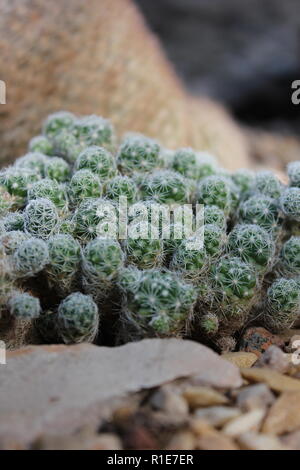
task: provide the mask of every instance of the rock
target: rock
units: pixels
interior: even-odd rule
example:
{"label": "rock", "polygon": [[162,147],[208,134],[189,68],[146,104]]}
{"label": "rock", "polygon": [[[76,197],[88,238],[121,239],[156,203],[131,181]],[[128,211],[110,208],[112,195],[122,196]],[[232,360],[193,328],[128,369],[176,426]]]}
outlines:
{"label": "rock", "polygon": [[215,405],[228,403],[228,399],[222,394],[212,389],[212,388],[196,386],[189,386],[184,390],[183,395],[188,404],[191,409],[194,409],[199,407]]}
{"label": "rock", "polygon": [[290,362],[287,356],[278,346],[272,345],[263,353],[256,363],[254,367],[267,367],[271,369],[281,373],[285,373],[288,371]]}
{"label": "rock", "polygon": [[300,430],[293,432],[285,435],[281,437],[281,442],[289,448],[293,450],[300,450]]}
{"label": "rock", "polygon": [[286,392],[281,395],[273,405],[270,410],[267,416],[263,426],[263,432],[270,434],[274,434],[279,435],[286,433],[292,432],[300,428],[300,390],[295,392]]}
{"label": "rock", "polygon": [[154,409],[162,411],[167,413],[173,415],[187,416],[189,411],[187,403],[182,397],[171,388],[167,386],[164,386],[157,390],[150,398],[149,403]]}
{"label": "rock", "polygon": [[271,436],[259,433],[249,431],[237,437],[237,441],[240,446],[242,450],[287,450],[287,446],[283,445],[277,437]]}
{"label": "rock", "polygon": [[224,426],[223,431],[224,435],[235,437],[246,432],[254,430],[254,431],[258,431],[261,425],[263,419],[265,415],[265,410],[259,408],[248,412],[232,420]]}
{"label": "rock", "polygon": [[179,432],[173,436],[166,447],[166,450],[193,450],[195,449],[196,441],[194,434],[190,431],[181,431],[183,432]]}
{"label": "rock", "polygon": [[146,450],[152,450],[159,449],[159,443],[158,441],[149,428],[150,427],[140,424],[136,424],[132,426],[130,426],[126,429],[124,433],[124,444],[127,449]]}
{"label": "rock", "polygon": [[232,363],[241,368],[245,367],[247,368],[252,366],[257,360],[257,355],[251,352],[237,351],[239,352],[232,352],[226,353],[222,355],[222,358],[227,360]]}
{"label": "rock", "polygon": [[245,332],[240,343],[240,350],[243,351],[251,352],[257,355],[258,357],[264,352],[272,345],[276,345],[283,348],[284,343],[280,337],[273,334],[264,328],[260,327],[249,327]]}
{"label": "rock", "polygon": [[195,418],[199,418],[205,421],[214,427],[223,427],[226,423],[239,416],[240,416],[241,412],[238,408],[233,407],[219,406],[214,406],[201,409],[197,409],[194,414]]}
{"label": "rock", "polygon": [[97,428],[100,420],[108,417],[112,410],[119,406],[126,395],[144,389],[156,387],[180,377],[195,376],[198,380],[213,386],[217,383],[221,387],[227,388],[240,387],[241,377],[237,367],[222,359],[215,353],[206,347],[197,343],[173,339],[149,339],[114,348],[103,347],[87,344],[71,346],[32,346],[7,354],[7,366],[1,368],[0,383],[0,446],[5,447],[5,442],[14,442],[16,446],[28,445],[39,436],[71,433],[79,427],[89,423]]}
{"label": "rock", "polygon": [[250,411],[257,408],[261,408],[264,409],[274,403],[275,397],[265,383],[260,383],[262,384],[252,385],[245,387],[238,392],[237,399],[237,405],[244,411]]}
{"label": "rock", "polygon": [[197,441],[196,446],[197,449],[202,450],[238,450],[238,448],[234,442],[230,437],[226,436],[219,432],[215,432],[214,434],[209,435],[200,437]]}
{"label": "rock", "polygon": [[251,382],[261,382],[265,383],[273,390],[278,392],[291,391],[300,391],[300,380],[284,375],[270,369],[266,368],[257,368],[256,367],[249,369],[241,369],[241,372],[244,378]]}
{"label": "rock", "polygon": [[39,439],[33,444],[32,448],[36,450],[122,450],[122,443],[120,439],[117,435],[110,433],[106,433],[98,434],[81,432],[73,435],[61,436],[45,436]]}

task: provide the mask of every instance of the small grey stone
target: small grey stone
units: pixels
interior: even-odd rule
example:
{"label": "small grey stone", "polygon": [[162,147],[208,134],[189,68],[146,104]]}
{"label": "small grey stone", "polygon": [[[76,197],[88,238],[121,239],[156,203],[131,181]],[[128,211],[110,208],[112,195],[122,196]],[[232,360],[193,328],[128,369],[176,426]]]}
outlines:
{"label": "small grey stone", "polygon": [[248,386],[244,388],[238,393],[237,398],[237,405],[244,411],[249,411],[258,408],[265,408],[271,405],[275,401],[275,397],[266,384],[260,383],[262,384],[257,384]]}

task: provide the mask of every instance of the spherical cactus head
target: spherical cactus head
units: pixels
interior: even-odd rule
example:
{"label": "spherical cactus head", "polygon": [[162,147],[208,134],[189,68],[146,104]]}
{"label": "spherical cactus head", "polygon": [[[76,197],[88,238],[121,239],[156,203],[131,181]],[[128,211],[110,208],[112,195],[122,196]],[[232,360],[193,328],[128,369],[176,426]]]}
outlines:
{"label": "spherical cactus head", "polygon": [[300,312],[300,295],[299,284],[296,280],[292,279],[279,278],[273,282],[273,284],[267,289],[266,303],[266,307],[263,314],[263,320],[267,328],[276,332],[287,328],[291,328],[294,322],[299,318]]}
{"label": "spherical cactus head", "polygon": [[[83,254],[83,269],[84,273],[91,276],[95,276],[100,279],[106,280],[107,279],[113,279],[117,274],[119,269],[123,268],[124,262],[124,254],[118,241],[113,239],[105,238],[96,238],[88,243],[85,248]],[[99,289],[101,289],[101,285],[99,285]]]}
{"label": "spherical cactus head", "polygon": [[27,293],[19,293],[17,292],[12,295],[9,300],[8,305],[10,314],[14,317],[19,319],[28,320],[35,319],[40,315],[41,309],[40,303],[39,299]]}
{"label": "spherical cactus head", "polygon": [[176,171],[186,177],[189,178],[198,180],[205,177],[216,173],[216,163],[215,159],[212,155],[202,152],[197,152],[190,148],[182,148],[175,151],[173,155],[173,159],[171,167]]}
{"label": "spherical cactus head", "polygon": [[48,178],[44,178],[32,184],[31,188],[28,191],[28,199],[33,200],[41,198],[49,199],[60,211],[67,210],[68,205],[66,195],[63,187],[55,180]]}
{"label": "spherical cactus head", "polygon": [[32,183],[40,179],[40,174],[36,171],[25,168],[15,167],[10,167],[0,173],[0,185],[4,186],[9,193],[20,198],[19,204],[21,208],[24,203],[24,201],[27,196],[28,189],[31,187]]}
{"label": "spherical cactus head", "polygon": [[220,337],[215,341],[215,343],[217,348],[220,352],[225,353],[230,352],[235,350],[237,343],[234,337],[229,335],[224,335]]}
{"label": "spherical cactus head", "polygon": [[116,200],[118,201],[121,196],[126,197],[128,203],[132,203],[136,201],[138,194],[138,188],[134,180],[128,176],[123,176],[119,175],[114,177],[114,178],[107,182],[106,189],[106,196],[110,199]]}
{"label": "spherical cactus head", "polygon": [[239,189],[242,197],[245,195],[252,189],[254,182],[255,175],[254,172],[248,169],[240,169],[236,171],[230,176],[235,184]]}
{"label": "spherical cactus head", "polygon": [[266,196],[262,195],[254,195],[240,204],[239,211],[239,221],[248,224],[256,224],[264,228],[268,231],[274,232],[278,229],[279,221],[279,215],[278,206],[275,200]]}
{"label": "spherical cactus head", "polygon": [[0,217],[2,217],[8,214],[10,210],[12,210],[15,206],[15,208],[20,206],[18,199],[14,196],[9,193],[7,189],[2,185],[1,184],[1,172],[0,174]]}
{"label": "spherical cactus head", "polygon": [[246,301],[253,297],[257,283],[257,276],[253,266],[248,263],[242,261],[240,258],[234,257],[223,256],[217,263],[212,265],[211,269],[212,281],[217,294],[226,301],[234,302],[235,301],[239,302]]}
{"label": "spherical cactus head", "polygon": [[0,235],[0,246],[3,247],[4,251],[6,255],[12,255],[23,241],[27,240],[29,237],[28,235],[21,231],[11,231]]}
{"label": "spherical cactus head", "polygon": [[280,198],[280,205],[281,209],[285,216],[289,219],[294,220],[300,222],[300,188],[296,187],[286,188],[283,192]]}
{"label": "spherical cactus head", "polygon": [[5,231],[9,232],[12,231],[24,231],[24,217],[23,213],[19,212],[9,212],[2,220],[2,221]]}
{"label": "spherical cactus head", "polygon": [[35,172],[40,176],[38,177],[43,177],[45,173],[45,165],[49,158],[45,155],[43,153],[37,152],[30,152],[21,157],[18,158],[15,162],[15,167],[21,169],[21,168],[34,171]]}
{"label": "spherical cactus head", "polygon": [[207,225],[213,224],[213,225],[217,226],[222,229],[226,228],[226,216],[224,211],[217,206],[211,205],[206,205],[204,208],[204,224]]}
{"label": "spherical cactus head", "polygon": [[280,197],[283,187],[282,183],[279,180],[274,173],[270,171],[265,170],[256,173],[254,183],[253,190],[266,196],[270,197],[274,199],[278,199]]}
{"label": "spherical cactus head", "polygon": [[117,277],[117,285],[123,293],[130,293],[134,295],[138,288],[142,275],[143,271],[139,270],[136,266],[130,265],[119,269]]}
{"label": "spherical cactus head", "polygon": [[146,199],[151,199],[159,203],[169,204],[176,203],[187,203],[190,198],[191,188],[186,179],[180,174],[170,170],[158,170],[149,175],[145,176],[141,183],[141,190],[142,196]]}
{"label": "spherical cactus head", "polygon": [[14,274],[21,277],[29,277],[33,276],[44,269],[49,260],[49,256],[47,244],[43,240],[36,238],[30,238],[22,242],[18,247],[13,256],[13,260]]}
{"label": "spherical cactus head", "polygon": [[79,142],[74,134],[72,129],[63,129],[57,134],[53,138],[54,153],[58,156],[63,158],[67,160],[68,162],[73,163],[75,162],[79,155],[86,146],[84,142]]}
{"label": "spherical cactus head", "polygon": [[119,148],[117,156],[117,160],[120,171],[124,174],[131,174],[137,172],[150,172],[161,166],[160,155],[160,145],[154,140],[138,134],[130,134],[125,136]]}
{"label": "spherical cactus head", "polygon": [[208,266],[208,260],[206,257],[205,251],[203,248],[199,249],[193,249],[188,245],[192,243],[197,241],[192,238],[187,239],[182,241],[174,253],[173,257],[170,264],[170,268],[173,270],[178,271],[185,279],[196,280],[201,276],[203,272]]}
{"label": "spherical cactus head", "polygon": [[95,337],[98,331],[99,319],[98,308],[97,306],[90,296],[77,292],[76,292],[71,294],[62,301],[58,307],[57,324],[58,331],[61,338],[66,344],[77,343],[84,341],[92,341]]}
{"label": "spherical cactus head", "polygon": [[75,206],[79,204],[83,201],[89,198],[96,198],[101,197],[102,191],[102,185],[99,177],[91,171],[87,169],[82,169],[74,173],[69,184],[68,190],[70,199]]}
{"label": "spherical cactus head", "polygon": [[42,135],[39,135],[32,138],[29,143],[29,151],[32,152],[38,152],[49,156],[53,155],[53,150],[54,152],[53,146],[51,142],[47,137]]}
{"label": "spherical cactus head", "polygon": [[127,254],[128,262],[142,269],[149,269],[162,265],[164,254],[163,249],[164,247],[162,239],[152,237],[152,235],[155,231],[155,228],[148,224],[148,221],[132,224],[129,227],[129,232],[125,244],[125,249]]}
{"label": "spherical cactus head", "polygon": [[300,271],[300,236],[293,236],[286,241],[283,245],[281,250],[279,263],[281,268],[283,269],[286,274],[293,275],[299,275]]}
{"label": "spherical cactus head", "polygon": [[258,225],[252,224],[238,224],[230,233],[228,246],[230,251],[234,256],[238,256],[244,261],[251,263],[259,270],[266,270],[272,265],[275,254],[275,244],[272,238],[266,230]]}
{"label": "spherical cactus head", "polygon": [[216,335],[218,331],[219,327],[219,321],[218,316],[214,313],[209,312],[202,315],[199,321],[199,325],[201,333],[208,337],[212,337]]}
{"label": "spherical cactus head", "polygon": [[300,188],[300,161],[292,161],[294,162],[290,162],[287,166],[287,172],[289,179],[289,186],[293,187],[297,187]]}
{"label": "spherical cactus head", "polygon": [[81,248],[79,242],[70,235],[66,234],[56,234],[49,239],[47,245],[48,245],[49,257],[48,272],[50,271],[52,275],[56,276],[58,278],[70,275],[75,275],[80,263],[81,259]]}
{"label": "spherical cactus head", "polygon": [[233,210],[236,205],[238,190],[230,180],[229,178],[222,176],[217,175],[213,175],[205,178],[199,182],[196,195],[198,203],[206,205],[214,205],[222,209],[227,215]]}
{"label": "spherical cactus head", "polygon": [[75,121],[75,117],[72,113],[64,111],[59,111],[48,116],[44,122],[43,127],[43,134],[51,140],[56,136],[63,130],[67,130],[71,129]]}
{"label": "spherical cactus head", "polygon": [[76,119],[73,126],[73,132],[77,139],[80,143],[84,143],[86,147],[95,145],[96,146],[112,146],[114,139],[114,130],[112,125],[109,120],[99,116],[93,115],[89,115]]}
{"label": "spherical cactus head", "polygon": [[225,228],[221,228],[214,224],[204,224],[204,237],[203,239],[204,249],[207,257],[211,259],[220,256],[224,250],[225,245],[227,241],[227,238]]}
{"label": "spherical cactus head", "polygon": [[83,170],[81,169],[89,170],[93,173],[98,175],[101,179],[101,181],[104,181],[114,177],[117,172],[116,163],[113,155],[105,148],[94,145],[86,148],[80,153],[76,161],[75,166],[76,170]]}
{"label": "spherical cactus head", "polygon": [[40,238],[45,239],[49,238],[55,231],[58,225],[59,219],[58,213],[56,208],[54,204],[51,200],[44,198],[37,198],[39,199],[32,200],[28,203],[25,209],[24,215],[25,225],[25,232],[33,236],[36,236]]}
{"label": "spherical cactus head", "polygon": [[94,199],[88,199],[83,201],[76,210],[74,216],[74,236],[84,241],[88,241],[99,236],[103,237],[114,238],[113,230],[115,229],[117,221],[117,213],[116,208],[113,202],[102,198],[98,198]]}
{"label": "spherical cactus head", "polygon": [[50,159],[48,159],[45,165],[45,175],[46,177],[56,181],[59,183],[63,183],[67,181],[69,179],[70,175],[70,167],[69,165],[63,158],[59,157],[53,157]]}

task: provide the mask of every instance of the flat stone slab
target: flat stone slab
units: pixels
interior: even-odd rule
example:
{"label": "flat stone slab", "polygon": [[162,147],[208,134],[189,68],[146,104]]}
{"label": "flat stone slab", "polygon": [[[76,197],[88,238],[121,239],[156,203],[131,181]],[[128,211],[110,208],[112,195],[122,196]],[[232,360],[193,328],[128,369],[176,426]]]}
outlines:
{"label": "flat stone slab", "polygon": [[70,346],[59,345],[47,346],[30,346],[8,354],[6,365],[0,365],[0,448],[8,445],[25,446],[44,433],[55,434],[72,432],[79,426],[88,424],[97,426],[102,418],[107,416],[113,405],[128,394],[158,386],[177,378],[193,376],[197,383],[218,388],[235,388],[241,386],[242,379],[238,368],[222,358],[205,346],[191,341],[175,339],[148,339],[114,348],[100,347],[89,344]]}

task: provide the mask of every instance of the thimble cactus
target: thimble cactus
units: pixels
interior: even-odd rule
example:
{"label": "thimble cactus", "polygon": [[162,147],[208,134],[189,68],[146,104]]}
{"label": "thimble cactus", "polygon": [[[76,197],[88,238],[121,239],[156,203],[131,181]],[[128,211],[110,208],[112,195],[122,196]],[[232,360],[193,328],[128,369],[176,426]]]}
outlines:
{"label": "thimble cactus", "polygon": [[75,282],[79,270],[81,259],[81,248],[79,242],[70,235],[66,234],[56,234],[49,239],[47,243],[49,254],[49,260],[45,271],[47,275],[50,285],[54,287],[59,293],[68,294],[71,290]]}
{"label": "thimble cactus", "polygon": [[238,188],[240,192],[242,197],[246,195],[252,188],[254,183],[255,173],[252,171],[248,169],[239,169],[232,174],[231,177],[234,183]]}
{"label": "thimble cactus", "polygon": [[85,147],[85,145],[82,141],[81,144],[71,131],[72,130],[63,129],[53,137],[53,142],[54,150],[54,154],[65,159],[69,162],[73,164],[75,162],[79,155]]}
{"label": "thimble cactus", "polygon": [[189,202],[190,196],[190,187],[184,177],[178,173],[170,170],[158,170],[146,176],[142,181],[140,186],[142,195],[145,199],[151,199],[157,202],[167,204]]}
{"label": "thimble cactus", "polygon": [[0,185],[4,186],[11,195],[18,196],[19,200],[18,204],[21,208],[24,203],[27,196],[27,192],[33,183],[34,182],[40,179],[40,173],[38,173],[33,170],[17,167],[10,167],[0,173]]}
{"label": "thimble cactus", "polygon": [[14,207],[18,207],[19,202],[17,198],[9,193],[5,187],[1,185],[1,173],[0,176],[0,217],[7,215],[9,211],[13,209]]}
{"label": "thimble cactus", "polygon": [[19,319],[29,320],[37,318],[40,314],[41,308],[39,299],[27,293],[16,292],[11,295],[8,302],[8,308],[11,315],[12,316]]}
{"label": "thimble cactus", "polygon": [[212,224],[217,226],[222,229],[226,229],[226,218],[225,214],[223,210],[216,206],[210,205],[206,205],[204,208],[204,225],[208,225]]}
{"label": "thimble cactus", "polygon": [[3,217],[2,221],[5,231],[10,232],[8,231],[13,231],[17,230],[24,231],[24,217],[23,213],[19,212],[8,212],[6,216],[4,217]]}
{"label": "thimble cactus", "polygon": [[213,175],[205,178],[200,181],[197,188],[197,193],[196,195],[198,203],[206,205],[214,205],[218,207],[224,211],[226,215],[232,212],[236,204],[237,195],[238,191],[230,181],[229,178],[222,176],[217,175]]}
{"label": "thimble cactus", "polygon": [[218,333],[219,325],[219,321],[218,317],[215,313],[209,312],[204,314],[200,316],[199,323],[200,333],[209,338],[214,336]]}
{"label": "thimble cactus", "polygon": [[300,188],[296,187],[292,187],[286,189],[282,194],[280,198],[280,206],[282,211],[286,217],[292,220],[299,222],[300,220]]}
{"label": "thimble cactus", "polygon": [[31,170],[40,174],[40,177],[43,177],[45,173],[45,165],[48,159],[48,157],[41,153],[37,152],[30,152],[16,160],[15,165],[16,168],[22,168],[26,169]]}
{"label": "thimble cactus", "polygon": [[[163,272],[155,269],[142,271],[138,279],[132,283],[128,282],[128,277],[126,272],[120,274],[119,284],[122,283],[124,297],[124,304],[121,318],[124,323],[128,336],[132,332],[133,337],[143,337],[144,335],[155,336],[160,336],[181,335],[184,329],[186,323],[190,318],[197,296],[195,288],[181,279],[175,273]],[[122,277],[125,273],[126,279],[126,283],[122,282]]]}
{"label": "thimble cactus", "polygon": [[128,203],[132,203],[136,201],[138,193],[138,189],[133,179],[127,176],[123,176],[119,175],[120,176],[116,176],[107,183],[106,188],[106,195],[109,199],[118,200],[121,195],[127,198]]}
{"label": "thimble cactus", "polygon": [[44,178],[32,184],[31,188],[28,191],[28,200],[34,200],[43,198],[51,201],[56,207],[61,215],[68,210],[68,204],[65,191],[63,187],[56,181],[48,178]]}
{"label": "thimble cactus", "polygon": [[275,250],[275,246],[274,242],[266,230],[258,225],[252,224],[239,224],[229,233],[229,244],[228,242],[229,251],[232,255],[240,257],[242,260],[253,264],[259,271],[269,269],[274,260]]}
{"label": "thimble cactus", "polygon": [[86,199],[91,198],[96,198],[101,197],[102,191],[102,185],[100,179],[97,175],[86,169],[82,169],[74,173],[69,184],[68,191],[70,199],[73,205],[76,206]]}
{"label": "thimble cactus", "polygon": [[79,343],[84,341],[88,342],[92,342],[95,338],[97,334],[99,326],[99,315],[97,306],[90,296],[78,292],[74,292],[67,297],[59,304],[57,315],[57,330],[60,337],[64,343],[68,344],[75,343]]}
{"label": "thimble cactus", "polygon": [[281,272],[288,276],[295,276],[299,274],[300,270],[300,236],[293,236],[283,244],[279,259],[279,268]]}
{"label": "thimble cactus", "polygon": [[151,231],[152,227],[146,222],[140,222],[140,223],[132,225],[129,235],[125,243],[125,247],[127,258],[129,263],[137,266],[142,269],[148,269],[160,266],[162,264],[164,257],[164,249],[163,240],[159,238],[151,238]]}
{"label": "thimble cactus", "polygon": [[117,218],[115,208],[112,202],[102,198],[96,198],[94,199],[87,199],[82,202],[75,211],[73,220],[74,224],[74,235],[83,242],[86,242],[98,236],[103,236],[107,233],[108,238],[113,236],[111,227],[115,225]]}
{"label": "thimble cactus", "polygon": [[123,174],[131,174],[137,172],[141,172],[148,173],[161,166],[160,153],[160,145],[154,140],[138,134],[130,134],[125,137],[118,150],[117,159],[118,167]]}
{"label": "thimble cactus", "polygon": [[51,142],[47,137],[42,135],[39,135],[32,138],[29,143],[29,151],[32,152],[36,152],[49,156],[53,155],[53,146]]}
{"label": "thimble cactus", "polygon": [[36,238],[29,238],[21,243],[18,247],[14,254],[12,259],[14,276],[18,278],[19,277],[31,277],[43,270],[49,261],[49,256],[47,244],[43,240]]}
{"label": "thimble cactus", "polygon": [[84,249],[82,263],[83,283],[86,292],[92,295],[94,299],[98,301],[102,300],[106,297],[113,286],[113,282],[117,276],[118,272],[124,265],[124,254],[118,241],[107,238],[96,238],[88,243]]}
{"label": "thimble cactus", "polygon": [[289,186],[293,187],[297,187],[300,188],[300,161],[292,161],[294,162],[290,162],[287,166],[287,172],[289,180]]}
{"label": "thimble cactus", "polygon": [[241,203],[239,209],[239,221],[248,224],[256,224],[262,227],[268,231],[274,231],[278,230],[279,226],[279,211],[278,206],[275,200],[266,196],[262,195],[253,195],[253,196]]}
{"label": "thimble cactus", "polygon": [[277,332],[287,328],[291,328],[294,322],[299,318],[300,312],[300,295],[299,284],[293,279],[279,278],[273,282],[273,284],[268,288],[265,303],[265,307],[263,310],[263,320],[267,328],[272,331]]}
{"label": "thimble cactus", "polygon": [[104,181],[114,177],[116,175],[117,171],[115,159],[111,153],[107,149],[100,147],[94,145],[86,148],[81,152],[76,161],[75,166],[76,170],[90,170],[94,174],[98,175],[102,181]]}
{"label": "thimble cactus", "polygon": [[70,169],[69,165],[63,158],[59,157],[52,157],[46,161],[45,166],[45,177],[58,182],[59,183],[63,183],[67,181],[69,179],[70,175]]}
{"label": "thimble cactus", "polygon": [[32,200],[28,203],[25,209],[24,215],[25,227],[25,232],[29,234],[43,239],[47,239],[54,233],[58,226],[59,218],[56,207],[51,200],[44,198],[37,198],[39,199]]}
{"label": "thimble cactus", "polygon": [[212,175],[216,173],[216,162],[213,156],[209,154],[202,152],[196,152],[190,148],[181,148],[174,152],[172,164],[172,168],[177,172],[188,178],[199,180],[200,179]]}
{"label": "thimble cactus", "polygon": [[56,136],[62,132],[60,131],[71,129],[75,121],[75,117],[72,113],[64,111],[59,111],[48,116],[43,125],[43,134],[51,140]]}
{"label": "thimble cactus", "polygon": [[283,186],[277,177],[270,171],[261,171],[255,174],[254,185],[253,189],[257,192],[274,199],[278,199],[281,194]]}
{"label": "thimble cactus", "polygon": [[114,136],[114,131],[111,123],[106,119],[102,117],[94,115],[87,116],[81,117],[75,120],[72,130],[73,133],[80,143],[84,143],[85,147],[92,146],[109,146],[109,147],[113,144]]}
{"label": "thimble cactus", "polygon": [[0,246],[3,247],[5,255],[9,255],[13,254],[21,243],[29,238],[30,237],[23,232],[21,231],[10,231],[0,235]]}

